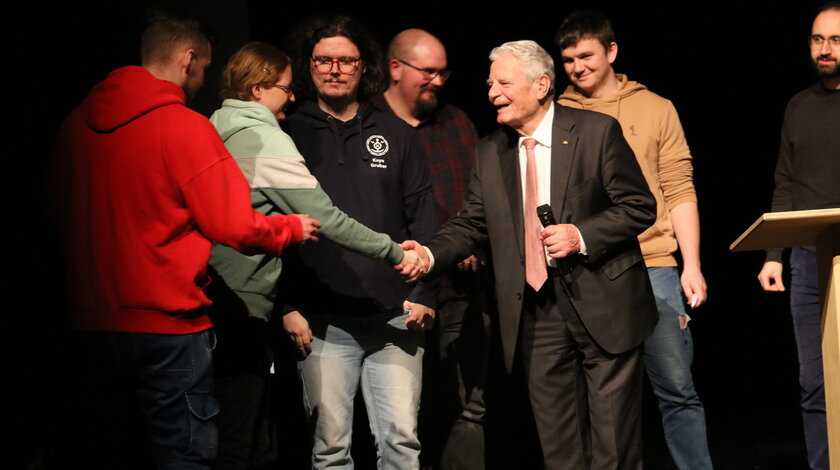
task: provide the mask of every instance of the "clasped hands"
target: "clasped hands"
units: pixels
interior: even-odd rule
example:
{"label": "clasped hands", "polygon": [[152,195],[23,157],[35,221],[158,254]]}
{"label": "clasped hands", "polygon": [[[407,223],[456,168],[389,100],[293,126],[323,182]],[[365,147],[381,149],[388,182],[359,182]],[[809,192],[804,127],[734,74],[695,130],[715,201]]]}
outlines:
{"label": "clasped hands", "polygon": [[400,244],[404,252],[404,256],[400,263],[394,266],[394,269],[399,272],[406,282],[413,282],[429,272],[430,266],[430,262],[428,254],[423,246],[419,243],[413,240],[407,240]]}
{"label": "clasped hands", "polygon": [[[563,258],[580,251],[580,236],[576,227],[571,224],[557,224],[545,227],[541,232],[542,241],[547,250],[549,256],[555,258]],[[404,251],[404,257],[400,264],[393,266],[407,282],[415,281],[427,273],[430,268],[429,256],[425,248],[419,243],[413,240],[407,240],[400,244]],[[459,264],[459,269],[475,271],[484,263],[473,256],[471,256]]]}

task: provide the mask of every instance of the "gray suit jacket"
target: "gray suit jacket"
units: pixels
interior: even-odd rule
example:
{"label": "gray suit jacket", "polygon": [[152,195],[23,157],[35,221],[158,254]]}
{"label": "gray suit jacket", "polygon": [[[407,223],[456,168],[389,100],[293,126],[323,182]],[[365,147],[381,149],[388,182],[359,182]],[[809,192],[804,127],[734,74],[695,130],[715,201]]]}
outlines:
{"label": "gray suit jacket", "polygon": [[[580,318],[596,343],[610,354],[623,353],[637,346],[652,332],[657,320],[656,308],[637,238],[655,219],[655,201],[616,120],[603,114],[555,105],[552,136],[551,205],[558,223],[574,224],[579,229],[586,244],[588,256],[570,259],[573,282],[570,298]],[[495,278],[503,348],[507,370],[511,370],[515,354],[525,289],[522,199],[517,145],[519,136],[510,128],[503,128],[482,139],[476,147],[476,161],[461,213],[447,222],[427,245],[435,257],[433,276],[468,256],[475,246],[489,241]]]}

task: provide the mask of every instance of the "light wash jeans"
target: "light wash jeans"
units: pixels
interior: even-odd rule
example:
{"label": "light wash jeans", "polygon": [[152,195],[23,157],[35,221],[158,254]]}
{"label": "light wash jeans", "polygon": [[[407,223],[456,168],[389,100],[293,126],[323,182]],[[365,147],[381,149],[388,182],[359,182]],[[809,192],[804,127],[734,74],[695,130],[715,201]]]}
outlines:
{"label": "light wash jeans", "polygon": [[709,470],[713,468],[708,449],[704,409],[694,387],[691,369],[693,358],[693,343],[689,328],[680,329],[680,316],[686,314],[677,267],[655,267],[648,270],[659,314],[659,320],[653,333],[644,343],[644,363],[653,389],[658,400],[666,442],[675,465],[681,470]]}
{"label": "light wash jeans", "polygon": [[312,352],[297,365],[303,382],[304,401],[313,430],[313,469],[353,469],[353,461],[350,453],[352,432],[354,399],[360,384],[377,450],[377,462],[379,470],[390,469],[408,470],[419,468],[420,443],[417,436],[417,420],[422,379],[423,333],[407,329],[404,323],[405,315],[388,313],[362,317],[314,317],[309,319],[313,333]]}

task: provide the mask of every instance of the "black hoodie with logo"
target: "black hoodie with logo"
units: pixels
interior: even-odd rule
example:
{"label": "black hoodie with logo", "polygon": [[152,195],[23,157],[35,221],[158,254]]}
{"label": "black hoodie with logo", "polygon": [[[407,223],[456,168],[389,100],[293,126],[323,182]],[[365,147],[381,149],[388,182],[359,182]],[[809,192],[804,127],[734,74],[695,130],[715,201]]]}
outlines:
{"label": "black hoodie with logo", "polygon": [[[356,116],[348,121],[341,121],[321,110],[314,101],[306,101],[286,120],[285,125],[306,162],[308,168],[337,207],[373,230],[385,233],[398,242],[411,238],[422,243],[432,238],[439,224],[426,162],[412,128],[395,116],[375,109],[366,101],[361,102]],[[365,315],[388,312],[401,313],[403,301],[407,300],[434,308],[436,299],[435,287],[424,283],[414,286],[404,283],[391,266],[345,249],[321,236],[320,241],[300,246],[300,260],[293,260],[286,279],[293,287],[287,289],[287,301],[305,312],[326,315]]]}

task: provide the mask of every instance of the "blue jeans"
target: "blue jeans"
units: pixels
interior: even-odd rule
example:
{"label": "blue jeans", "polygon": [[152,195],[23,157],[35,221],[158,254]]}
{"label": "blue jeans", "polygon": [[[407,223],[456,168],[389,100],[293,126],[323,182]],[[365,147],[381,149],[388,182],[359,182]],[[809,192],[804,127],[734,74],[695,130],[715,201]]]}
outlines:
{"label": "blue jeans", "polygon": [[[85,415],[79,439],[83,447],[76,450],[84,457],[84,468],[132,468],[138,460],[147,460],[157,469],[208,469],[216,453],[217,435],[212,419],[220,411],[212,392],[212,369],[211,356],[215,338],[210,329],[192,334],[173,335],[97,331],[77,333],[75,354],[80,367],[77,386],[84,397],[79,410]],[[128,436],[147,442],[124,442]]]}
{"label": "blue jeans", "polygon": [[790,258],[791,270],[791,280],[790,299],[795,338],[798,352],[802,418],[809,466],[813,470],[829,470],[822,353],[822,332],[821,328],[822,306],[819,295],[816,254],[796,246],[792,249]]}
{"label": "blue jeans", "polygon": [[417,420],[422,379],[423,333],[407,329],[404,323],[405,315],[389,313],[360,317],[313,317],[308,319],[313,333],[312,352],[298,364],[303,384],[304,401],[313,429],[313,469],[331,468],[353,469],[353,461],[350,454],[354,399],[360,384],[377,450],[378,469],[419,469],[420,443],[417,436]]}
{"label": "blue jeans", "polygon": [[659,313],[659,320],[653,333],[644,343],[644,363],[654,392],[658,400],[666,442],[676,466],[681,470],[701,470],[713,468],[709,454],[707,441],[705,415],[702,404],[695,390],[691,373],[691,365],[693,361],[693,347],[690,329],[680,327],[680,316],[685,315],[684,302],[677,268],[667,267],[655,267],[648,270]]}

